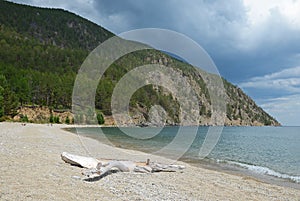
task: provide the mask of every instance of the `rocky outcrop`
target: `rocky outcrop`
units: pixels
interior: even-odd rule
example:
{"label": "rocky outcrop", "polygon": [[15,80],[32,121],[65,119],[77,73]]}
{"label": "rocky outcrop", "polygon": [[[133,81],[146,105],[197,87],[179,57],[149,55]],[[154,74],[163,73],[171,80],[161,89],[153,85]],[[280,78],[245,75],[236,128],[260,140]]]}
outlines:
{"label": "rocky outcrop", "polygon": [[73,116],[71,112],[70,111],[58,110],[53,110],[47,107],[41,106],[28,106],[24,107],[20,107],[17,112],[18,114],[12,118],[15,121],[26,121],[36,123],[50,123],[50,119],[51,115],[54,119],[54,117],[58,118],[60,124],[61,123],[72,123],[73,121]]}

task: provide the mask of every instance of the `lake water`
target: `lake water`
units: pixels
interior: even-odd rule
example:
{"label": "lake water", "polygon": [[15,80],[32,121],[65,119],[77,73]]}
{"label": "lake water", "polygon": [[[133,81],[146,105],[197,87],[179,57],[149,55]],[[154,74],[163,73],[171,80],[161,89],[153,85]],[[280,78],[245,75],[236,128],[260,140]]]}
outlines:
{"label": "lake water", "polygon": [[[197,133],[187,152],[179,159],[183,161],[194,164],[210,164],[211,168],[215,163],[223,167],[237,167],[241,169],[261,175],[266,175],[295,183],[300,185],[300,127],[224,127],[221,135],[216,145],[209,155],[204,159],[199,158],[199,151],[207,134],[209,127],[184,127],[183,131],[187,140],[196,128]],[[156,135],[160,128],[123,128],[127,134],[124,134],[119,128],[83,128],[71,129],[71,131],[82,135],[96,139],[105,143],[107,139],[111,143],[115,146],[124,148],[140,150],[146,152],[155,154],[157,151],[165,147],[173,141],[178,133],[179,127],[165,127]],[[149,137],[149,139],[137,139],[139,134],[143,134],[141,138],[145,138]],[[132,134],[133,137],[129,136],[128,133]],[[176,147],[180,150],[180,145]]]}

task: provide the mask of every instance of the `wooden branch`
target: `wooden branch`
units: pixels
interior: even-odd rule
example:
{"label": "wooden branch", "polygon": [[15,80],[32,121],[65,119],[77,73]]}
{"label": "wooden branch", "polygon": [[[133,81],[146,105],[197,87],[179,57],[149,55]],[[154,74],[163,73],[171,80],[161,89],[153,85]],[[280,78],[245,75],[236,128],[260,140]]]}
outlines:
{"label": "wooden branch", "polygon": [[155,172],[175,172],[179,170],[182,170],[186,167],[179,165],[165,165],[157,163],[150,162],[148,158],[146,162],[142,162],[124,161],[114,160],[110,161],[105,159],[101,160],[89,157],[79,156],[63,152],[61,155],[62,160],[69,164],[74,165],[80,166],[89,169],[83,174],[89,177],[93,175],[102,176],[106,174],[110,171],[114,169],[118,169],[119,171],[126,172],[152,173]]}
{"label": "wooden branch", "polygon": [[86,168],[96,168],[98,164],[100,161],[94,158],[81,156],[71,154],[64,152],[61,155],[62,160],[72,165],[80,166]]}

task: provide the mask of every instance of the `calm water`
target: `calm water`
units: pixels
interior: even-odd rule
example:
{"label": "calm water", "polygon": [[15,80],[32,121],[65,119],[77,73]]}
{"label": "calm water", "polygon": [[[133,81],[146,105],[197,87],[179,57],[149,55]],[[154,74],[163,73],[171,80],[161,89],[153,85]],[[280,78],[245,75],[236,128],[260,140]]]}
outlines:
{"label": "calm water", "polygon": [[[300,127],[224,127],[222,134],[217,144],[209,155],[205,159],[204,161],[211,161],[219,164],[223,164],[237,166],[259,174],[272,176],[288,180],[296,183],[300,183]],[[98,140],[104,142],[106,137],[114,145],[120,147],[140,150],[145,152],[154,153],[167,145],[173,140],[177,133],[179,127],[165,127],[159,134],[149,139],[138,139],[125,134],[117,128],[87,128],[73,129],[72,131]],[[181,160],[193,163],[203,162],[199,157],[199,151],[207,133],[208,127],[199,127],[197,134],[188,151],[182,156]],[[157,128],[124,128],[127,133],[132,133],[132,135],[137,135],[142,133],[149,137],[159,131]],[[186,136],[190,135],[196,127],[185,127],[184,130]]]}

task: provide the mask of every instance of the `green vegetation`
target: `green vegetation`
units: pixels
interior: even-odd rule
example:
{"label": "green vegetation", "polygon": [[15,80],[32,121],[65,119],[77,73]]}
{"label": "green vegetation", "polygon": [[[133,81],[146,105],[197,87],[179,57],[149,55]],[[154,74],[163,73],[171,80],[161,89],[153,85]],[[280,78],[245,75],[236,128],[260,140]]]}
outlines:
{"label": "green vegetation", "polygon": [[22,122],[29,122],[27,115],[23,116],[25,115],[21,115],[20,120]]}
{"label": "green vegetation", "polygon": [[67,115],[65,122],[66,124],[70,124],[71,122],[68,116]]}
{"label": "green vegetation", "polygon": [[4,100],[4,89],[0,84],[0,118],[3,117],[4,113],[4,104],[3,106]]}
{"label": "green vegetation", "polygon": [[3,121],[5,119],[4,116],[7,115],[15,115],[18,104],[17,98],[13,91],[12,91],[10,86],[8,82],[7,81],[5,76],[0,74],[0,117]]}
{"label": "green vegetation", "polygon": [[54,117],[52,113],[50,115],[49,121],[50,123],[54,123]]}
{"label": "green vegetation", "polygon": [[227,109],[226,115],[229,120],[243,120],[247,119],[249,122],[247,123],[252,123],[259,122],[266,126],[271,125],[279,123],[261,108],[257,106],[253,100],[248,96],[239,88],[224,80],[224,86],[226,90],[227,94],[229,98],[226,109]]}
{"label": "green vegetation", "polygon": [[[58,116],[54,116],[51,112],[49,120],[50,123],[54,123],[59,124],[60,122],[61,124],[60,119]],[[70,124],[70,120],[68,120],[69,122]]]}
{"label": "green vegetation", "polygon": [[54,122],[54,123],[59,124],[60,122],[60,118],[58,116],[54,116],[54,120],[53,118]]}
{"label": "green vegetation", "polygon": [[2,26],[10,28],[28,38],[28,40],[34,39],[42,44],[49,45],[54,45],[60,48],[67,49],[79,49],[91,51],[102,42],[113,35],[112,33],[97,25],[87,20],[69,12],[61,9],[44,9],[23,5],[16,4],[0,0],[0,23]]}
{"label": "green vegetation", "polygon": [[97,120],[99,125],[103,125],[105,122],[104,117],[102,113],[98,113],[97,116]]}
{"label": "green vegetation", "polygon": [[[80,66],[91,50],[114,34],[93,23],[69,12],[58,9],[45,9],[16,4],[0,0],[0,116],[0,120],[4,120],[8,116],[12,117],[16,114],[18,106],[31,105],[46,106],[50,108],[71,109],[73,84]],[[111,115],[111,96],[116,83],[128,72],[138,66],[155,63],[171,67],[193,81],[193,85],[198,92],[201,103],[200,115],[205,118],[211,117],[210,98],[206,85],[202,78],[201,73],[191,66],[156,50],[145,50],[124,56],[110,66],[99,83],[96,94],[95,101],[96,111],[103,111],[98,114],[91,114],[90,119],[78,114],[78,122],[92,122],[96,115],[99,125],[104,123],[104,115]],[[168,90],[160,86],[147,85],[136,91],[131,98],[130,109],[131,114],[138,112],[142,113],[146,120],[148,119],[148,112],[153,105],[161,105],[175,124],[179,122],[180,104]],[[260,108],[247,96],[241,90],[224,80],[225,87],[229,98],[227,106],[227,116],[229,120],[248,120],[260,122],[266,125],[278,123]],[[51,114],[49,123],[62,123],[60,118]],[[64,123],[71,123],[69,116]],[[25,116],[20,120],[26,120]]]}

